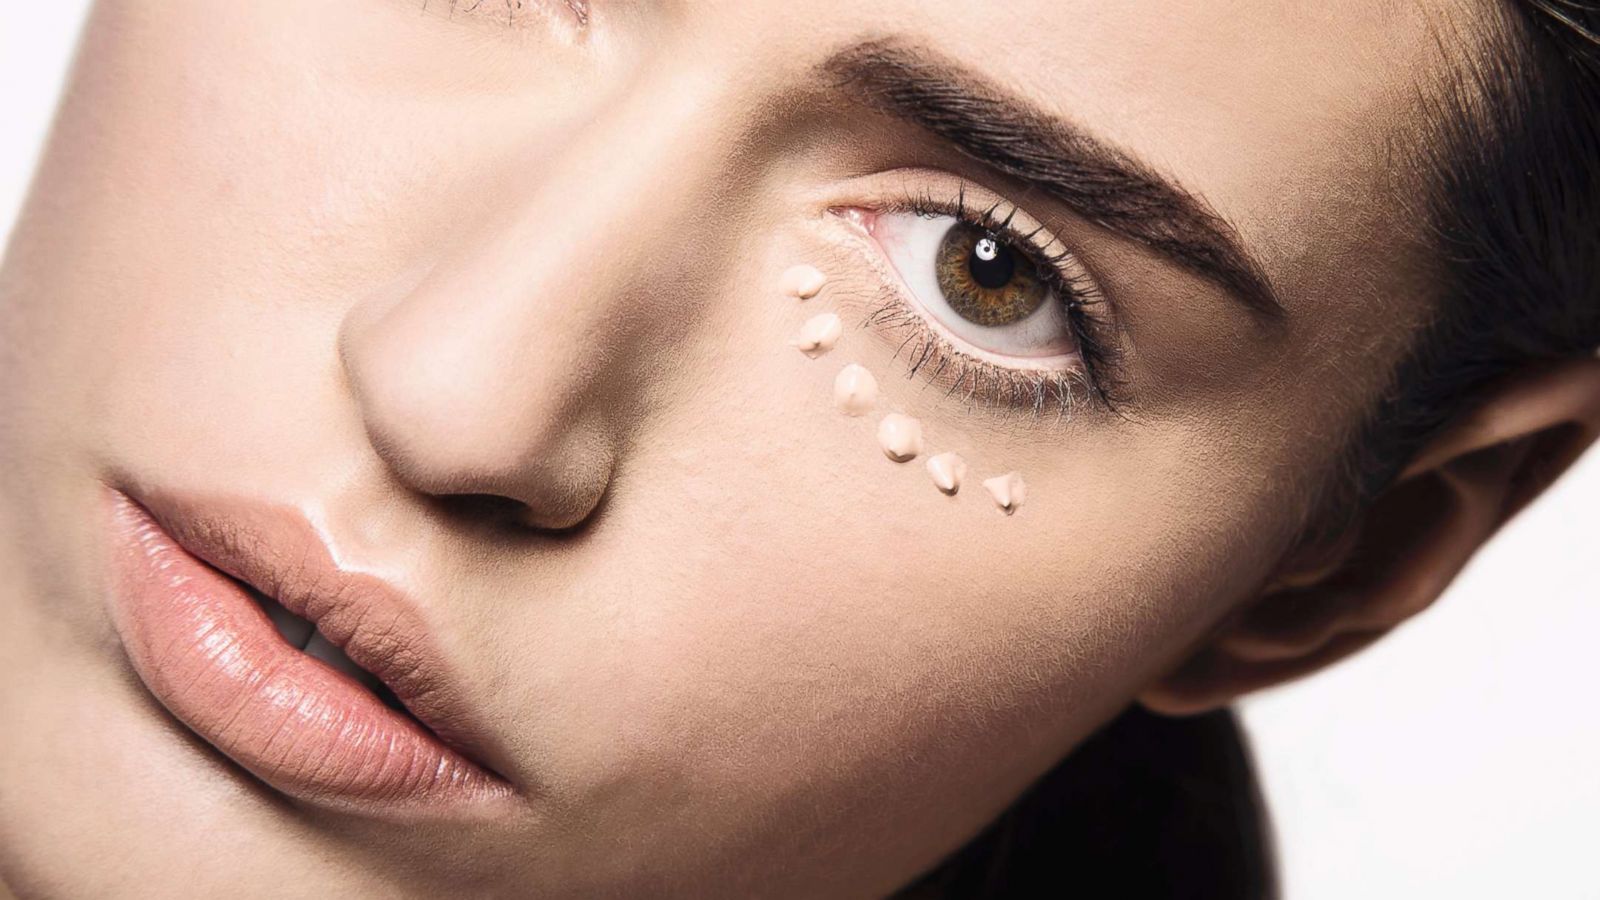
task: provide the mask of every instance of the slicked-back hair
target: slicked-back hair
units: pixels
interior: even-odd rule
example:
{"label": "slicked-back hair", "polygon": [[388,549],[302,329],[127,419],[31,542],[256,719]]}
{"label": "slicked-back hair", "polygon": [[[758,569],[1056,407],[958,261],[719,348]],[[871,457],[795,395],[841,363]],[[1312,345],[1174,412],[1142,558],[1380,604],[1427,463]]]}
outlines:
{"label": "slicked-back hair", "polygon": [[1583,0],[1515,0],[1490,20],[1486,52],[1468,57],[1426,107],[1417,148],[1425,181],[1412,217],[1423,224],[1422,247],[1436,278],[1428,319],[1393,372],[1389,385],[1351,442],[1347,468],[1338,474],[1320,524],[1336,531],[1389,484],[1406,463],[1441,427],[1470,408],[1494,381],[1517,371],[1600,350],[1600,3]]}

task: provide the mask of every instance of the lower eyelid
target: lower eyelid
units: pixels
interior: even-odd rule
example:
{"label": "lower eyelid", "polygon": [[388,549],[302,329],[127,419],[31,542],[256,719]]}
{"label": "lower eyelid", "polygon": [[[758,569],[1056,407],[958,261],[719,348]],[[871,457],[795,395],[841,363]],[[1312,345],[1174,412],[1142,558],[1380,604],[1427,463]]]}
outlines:
{"label": "lower eyelid", "polygon": [[1015,372],[1049,372],[1071,369],[1080,365],[1080,358],[1076,353],[1055,355],[1047,357],[1009,357],[974,346],[949,330],[942,322],[913,306],[915,301],[896,295],[895,302],[923,323],[936,338],[948,346],[950,350],[968,357],[975,362]]}
{"label": "lower eyelid", "polygon": [[1038,417],[1051,410],[1063,417],[1074,409],[1087,386],[1079,369],[1018,368],[993,364],[951,344],[924,315],[907,307],[903,299],[894,295],[866,317],[862,325],[879,331],[895,346],[891,356],[905,367],[906,378],[923,377],[929,384],[944,387],[943,397],[960,397],[965,403],[1024,410]]}

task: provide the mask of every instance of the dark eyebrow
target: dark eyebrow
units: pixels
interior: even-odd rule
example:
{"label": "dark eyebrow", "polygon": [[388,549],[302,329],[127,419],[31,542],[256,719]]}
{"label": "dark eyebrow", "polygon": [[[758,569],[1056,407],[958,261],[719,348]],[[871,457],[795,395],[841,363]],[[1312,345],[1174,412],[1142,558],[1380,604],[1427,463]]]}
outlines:
{"label": "dark eyebrow", "polygon": [[969,157],[1050,196],[1100,226],[1143,243],[1218,284],[1258,315],[1269,320],[1280,320],[1286,312],[1254,258],[1245,251],[1235,230],[1202,200],[1159,174],[1136,158],[1096,138],[1066,120],[1053,117],[955,64],[934,60],[928,53],[884,39],[854,45],[832,56],[819,67],[838,90],[876,110],[910,122],[947,141]]}

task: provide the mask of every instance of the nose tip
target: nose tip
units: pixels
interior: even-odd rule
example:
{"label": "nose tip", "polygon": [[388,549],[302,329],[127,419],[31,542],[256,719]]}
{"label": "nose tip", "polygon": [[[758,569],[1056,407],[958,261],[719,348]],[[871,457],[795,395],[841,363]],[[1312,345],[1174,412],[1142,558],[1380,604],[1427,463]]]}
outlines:
{"label": "nose tip", "polygon": [[505,348],[503,336],[458,319],[447,328],[414,316],[402,304],[377,315],[351,315],[339,336],[339,354],[370,445],[395,479],[410,490],[442,501],[449,512],[550,530],[570,530],[591,517],[605,491],[615,460],[610,430],[590,391],[561,359],[540,358],[538,345]]}
{"label": "nose tip", "polygon": [[607,478],[590,476],[604,464],[585,462],[579,471],[557,471],[533,461],[509,464],[490,453],[451,453],[447,445],[432,453],[419,452],[406,443],[383,437],[384,430],[368,426],[374,447],[397,480],[413,491],[438,501],[438,507],[454,518],[490,521],[501,525],[552,531],[573,530],[588,520],[598,506]]}

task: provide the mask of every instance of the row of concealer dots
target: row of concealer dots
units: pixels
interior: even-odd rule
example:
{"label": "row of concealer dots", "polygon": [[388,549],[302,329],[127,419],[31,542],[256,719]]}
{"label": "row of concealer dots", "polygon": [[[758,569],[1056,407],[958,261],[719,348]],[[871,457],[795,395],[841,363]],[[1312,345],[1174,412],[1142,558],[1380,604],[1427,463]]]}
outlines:
{"label": "row of concealer dots", "polygon": [[[834,405],[847,416],[862,416],[874,410],[877,397],[877,381],[868,369],[856,363],[850,363],[841,368],[834,380]],[[896,463],[905,463],[923,454],[924,447],[920,423],[915,417],[891,411],[879,420],[877,438],[885,456]],[[832,312],[822,312],[807,319],[789,344],[810,358],[818,358],[829,352],[841,338],[843,329],[839,316]],[[967,464],[960,455],[949,451],[927,456],[925,466],[933,482],[941,492],[954,497],[967,473]],[[1013,471],[983,480],[982,484],[1000,511],[1008,515],[1014,514],[1026,499],[1026,485],[1019,474]],[[784,295],[803,301],[815,297],[826,283],[826,275],[813,266],[802,264],[786,269],[780,277],[780,289]]]}

